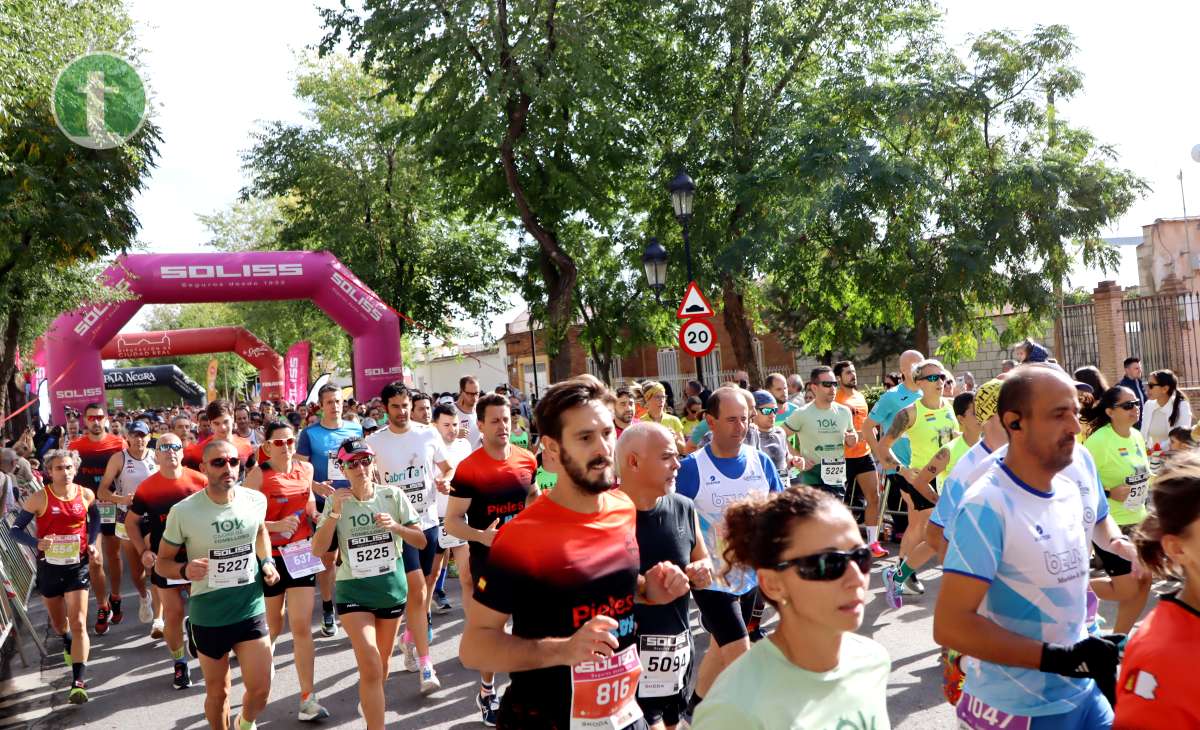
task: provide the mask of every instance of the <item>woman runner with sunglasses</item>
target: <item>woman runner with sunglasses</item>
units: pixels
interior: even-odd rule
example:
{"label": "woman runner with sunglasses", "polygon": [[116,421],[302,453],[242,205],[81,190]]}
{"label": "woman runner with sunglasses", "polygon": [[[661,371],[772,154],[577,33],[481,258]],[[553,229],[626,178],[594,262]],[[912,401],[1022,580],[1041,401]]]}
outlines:
{"label": "woman runner with sunglasses", "polygon": [[298,720],[307,722],[329,717],[329,712],[319,704],[313,691],[315,649],[312,634],[312,617],[317,573],[325,569],[321,560],[313,557],[311,546],[312,526],[317,516],[312,488],[314,468],[312,464],[294,458],[296,438],[289,423],[275,420],[266,427],[264,443],[267,459],[253,468],[246,477],[245,486],[262,492],[267,499],[266,525],[280,578],[274,585],[264,586],[267,622],[272,649],[283,628],[285,601],[300,689]]}
{"label": "woman runner with sunglasses", "polygon": [[[1084,445],[1094,459],[1112,516],[1124,533],[1129,534],[1146,516],[1145,504],[1150,492],[1151,475],[1146,443],[1136,425],[1140,417],[1140,404],[1135,392],[1121,385],[1106,390],[1090,410],[1088,421],[1092,431]],[[1116,634],[1128,634],[1145,606],[1149,596],[1151,582],[1149,576],[1140,576],[1138,591],[1131,597],[1118,603],[1118,615],[1113,629]],[[1118,556],[1104,555],[1105,560],[1123,561]],[[1128,574],[1123,565],[1114,575]]]}
{"label": "woman runner with sunglasses", "polygon": [[890,727],[886,706],[886,686],[891,664],[884,648],[872,640],[854,633],[862,623],[872,557],[849,510],[831,494],[802,485],[768,497],[753,497],[733,504],[724,515],[727,539],[724,555],[725,565],[756,569],[760,593],[777,610],[780,621],[773,632],[722,673],[697,710],[692,725],[696,730],[756,729],[800,727],[867,727],[885,730]]}
{"label": "woman runner with sunglasses", "polygon": [[385,705],[384,688],[391,654],[408,595],[399,539],[421,549],[427,542],[419,524],[419,518],[402,490],[396,487],[372,483],[370,476],[375,451],[364,439],[354,438],[343,442],[337,452],[337,459],[350,485],[349,489],[339,489],[327,499],[312,544],[314,556],[324,554],[336,545],[343,559],[336,569],[337,613],[352,645],[359,669],[360,710],[369,730],[381,730],[384,726]]}

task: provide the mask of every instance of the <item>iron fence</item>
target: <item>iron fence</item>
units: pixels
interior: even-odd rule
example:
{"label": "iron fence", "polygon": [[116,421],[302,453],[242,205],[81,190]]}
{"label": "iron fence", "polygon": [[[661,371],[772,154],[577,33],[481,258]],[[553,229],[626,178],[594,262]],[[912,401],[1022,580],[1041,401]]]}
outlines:
{"label": "iron fence", "polygon": [[1057,355],[1058,360],[1069,373],[1078,368],[1089,365],[1099,366],[1099,353],[1095,322],[1095,306],[1091,303],[1063,306],[1060,311],[1059,324],[1061,335],[1061,350]]}
{"label": "iron fence", "polygon": [[1167,294],[1127,299],[1122,302],[1125,325],[1125,335],[1128,356],[1140,358],[1145,374],[1162,369],[1170,369],[1176,374],[1180,387],[1200,387],[1200,294],[1186,292],[1177,294]]}

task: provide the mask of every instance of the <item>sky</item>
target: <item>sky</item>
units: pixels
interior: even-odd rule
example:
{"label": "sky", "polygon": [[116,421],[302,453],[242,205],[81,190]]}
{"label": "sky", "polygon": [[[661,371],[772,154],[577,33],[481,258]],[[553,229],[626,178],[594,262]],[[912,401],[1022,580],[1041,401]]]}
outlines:
{"label": "sky", "polygon": [[[139,238],[150,252],[176,253],[201,250],[208,236],[195,215],[217,212],[232,203],[245,183],[239,155],[251,145],[253,132],[268,120],[300,121],[303,110],[292,94],[297,55],[321,39],[318,10],[307,0],[212,0],[203,4],[134,0],[129,1],[144,55],[145,74],[163,136],[158,165],[135,205],[142,225]],[[962,45],[971,35],[1002,27],[1023,34],[1038,25],[1065,24],[1073,31],[1078,48],[1074,64],[1084,73],[1084,92],[1060,106],[1060,118],[1087,128],[1120,154],[1120,164],[1146,179],[1152,189],[1104,236],[1136,236],[1157,218],[1183,215],[1177,172],[1184,170],[1184,189],[1195,213],[1200,213],[1200,167],[1188,154],[1200,140],[1200,97],[1189,88],[1194,61],[1192,28],[1200,27],[1200,3],[1152,2],[1134,5],[1103,0],[1008,0],[1002,4],[975,0],[943,1],[947,40]],[[1124,286],[1138,283],[1133,247],[1125,246],[1119,273],[1077,270],[1071,284],[1091,288],[1103,278],[1117,278]],[[511,311],[492,322],[495,336],[516,313]],[[140,318],[135,318],[126,329],[137,329]]]}

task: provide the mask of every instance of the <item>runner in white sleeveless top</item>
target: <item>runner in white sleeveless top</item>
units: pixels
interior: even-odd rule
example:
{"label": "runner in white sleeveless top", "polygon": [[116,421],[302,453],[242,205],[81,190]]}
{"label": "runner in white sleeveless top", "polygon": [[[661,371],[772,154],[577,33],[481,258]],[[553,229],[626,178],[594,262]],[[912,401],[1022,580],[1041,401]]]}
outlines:
{"label": "runner in white sleeveless top", "polygon": [[[136,421],[128,429],[128,448],[111,456],[99,485],[98,500],[102,523],[112,523],[115,527],[115,534],[120,540],[120,548],[132,582],[140,598],[138,616],[141,623],[150,623],[161,614],[156,595],[147,593],[147,575],[138,553],[128,539],[124,524],[127,510],[140,483],[158,469],[154,454],[146,446],[151,428],[143,421]],[[118,596],[121,577],[118,571],[112,577],[111,590]],[[114,616],[120,614],[120,599],[112,599]],[[108,564],[120,566],[120,562],[112,561]],[[153,638],[162,638],[160,630]]]}

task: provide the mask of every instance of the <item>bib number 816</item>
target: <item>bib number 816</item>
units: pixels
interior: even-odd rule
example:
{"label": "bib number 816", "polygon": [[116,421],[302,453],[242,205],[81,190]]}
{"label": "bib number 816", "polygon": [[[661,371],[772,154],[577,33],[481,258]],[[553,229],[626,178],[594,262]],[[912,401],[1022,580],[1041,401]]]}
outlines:
{"label": "bib number 816", "polygon": [[606,705],[616,702],[621,702],[628,698],[632,689],[629,676],[624,678],[601,684],[597,689],[596,696],[596,703],[599,705]]}

